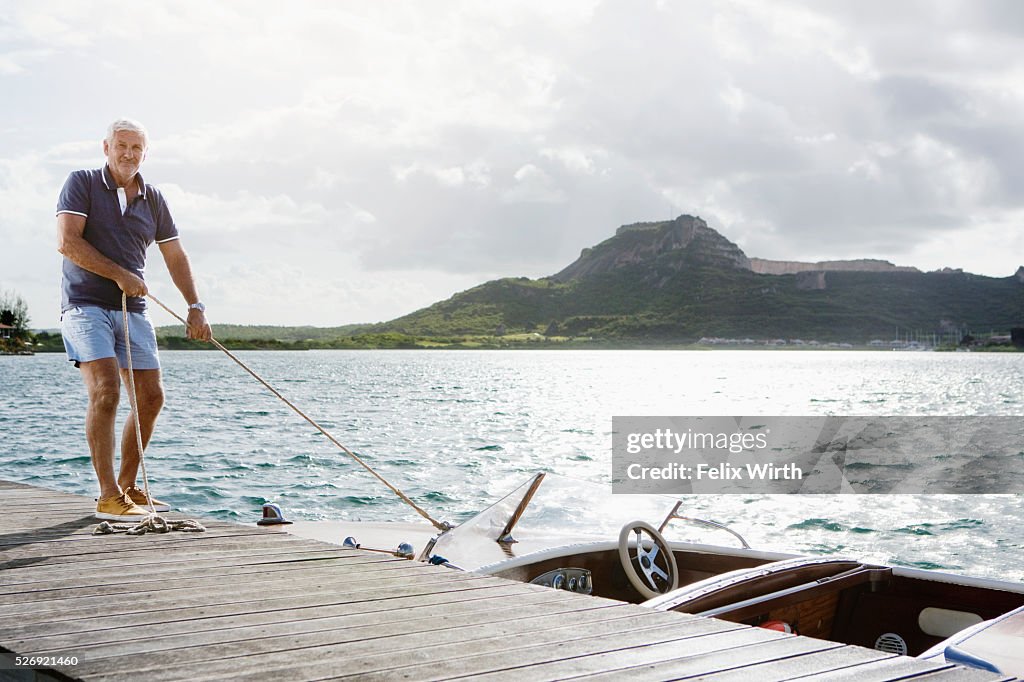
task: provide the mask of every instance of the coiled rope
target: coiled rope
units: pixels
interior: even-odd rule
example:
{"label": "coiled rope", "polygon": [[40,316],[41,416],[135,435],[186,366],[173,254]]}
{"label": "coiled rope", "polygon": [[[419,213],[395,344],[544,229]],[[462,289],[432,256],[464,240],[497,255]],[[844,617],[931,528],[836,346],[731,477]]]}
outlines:
{"label": "coiled rope", "polygon": [[[327,430],[301,410],[232,353],[218,341],[211,336],[210,342],[225,354],[301,417],[315,428],[342,451],[376,478],[438,530],[445,531],[451,528],[450,524],[440,522],[436,520],[427,512],[415,503],[399,489],[388,481],[332,435]],[[187,326],[188,322],[150,293],[148,297],[179,321]],[[145,480],[145,471],[143,467],[144,482]],[[140,437],[140,453],[141,451],[141,435]]]}
{"label": "coiled rope", "polygon": [[192,532],[203,532],[207,529],[199,522],[192,519],[169,521],[160,516],[153,513],[143,521],[135,525],[127,524],[114,524],[108,521],[101,522],[93,531],[93,535],[100,535],[122,533],[129,535],[143,535],[148,532],[165,533],[173,531]]}

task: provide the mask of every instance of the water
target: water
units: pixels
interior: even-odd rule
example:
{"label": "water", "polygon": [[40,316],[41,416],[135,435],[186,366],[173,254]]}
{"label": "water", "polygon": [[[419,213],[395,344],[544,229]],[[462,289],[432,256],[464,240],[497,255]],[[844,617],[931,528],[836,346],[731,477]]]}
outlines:
{"label": "water", "polygon": [[[540,470],[609,486],[612,415],[1020,415],[1024,410],[1024,355],[736,350],[738,351],[396,351],[242,352],[237,355],[436,518],[463,521]],[[265,500],[280,502],[290,516],[307,519],[414,520],[420,518],[220,352],[165,352],[162,356],[168,401],[147,455],[153,492],[190,516],[255,521]],[[1020,496],[808,496],[731,495],[687,497],[688,512],[729,524],[758,548],[821,554],[846,554],[869,560],[1024,581],[1024,507]],[[85,394],[77,371],[60,354],[0,358],[0,478],[92,496],[96,489],[84,437]],[[564,498],[567,516],[620,516],[640,506],[635,496],[618,496],[588,509],[582,500]],[[692,538],[729,544],[727,535]],[[608,537],[618,536],[609,520]]]}

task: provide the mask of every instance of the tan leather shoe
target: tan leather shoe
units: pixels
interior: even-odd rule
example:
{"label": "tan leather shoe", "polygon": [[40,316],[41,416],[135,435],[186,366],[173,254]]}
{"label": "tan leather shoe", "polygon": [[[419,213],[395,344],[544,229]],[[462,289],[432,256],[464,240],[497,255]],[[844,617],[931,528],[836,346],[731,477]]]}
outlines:
{"label": "tan leather shoe", "polygon": [[97,502],[95,517],[104,520],[139,523],[149,517],[149,512],[135,505],[126,492],[120,495],[104,498],[100,498]]}
{"label": "tan leather shoe", "polygon": [[[145,509],[148,514],[149,508],[149,500],[142,489],[133,485],[125,489],[125,492],[134,504]],[[152,497],[153,509],[157,512],[163,512],[170,511],[171,507],[167,504]]]}

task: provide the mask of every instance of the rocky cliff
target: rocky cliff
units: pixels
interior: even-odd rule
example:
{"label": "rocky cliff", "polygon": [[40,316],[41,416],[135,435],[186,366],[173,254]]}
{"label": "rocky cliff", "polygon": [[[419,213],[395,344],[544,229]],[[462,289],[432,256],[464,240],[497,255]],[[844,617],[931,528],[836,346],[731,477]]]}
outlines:
{"label": "rocky cliff", "polygon": [[673,270],[682,270],[687,264],[719,266],[751,271],[758,274],[779,275],[822,272],[921,272],[916,267],[899,266],[887,261],[874,259],[839,260],[814,262],[784,261],[749,257],[736,245],[708,226],[701,218],[688,215],[683,215],[671,221],[635,223],[619,227],[614,236],[593,247],[583,249],[578,259],[550,278],[559,282],[566,282],[613,271],[623,267],[657,262]]}
{"label": "rocky cliff", "polygon": [[708,226],[701,218],[683,215],[674,220],[662,222],[636,223],[619,227],[614,236],[591,248],[585,248],[577,260],[550,278],[556,281],[565,282],[610,272],[626,266],[658,262],[672,270],[682,270],[688,263],[750,270],[750,261],[739,247]]}
{"label": "rocky cliff", "polygon": [[868,259],[823,261],[813,263],[794,261],[780,261],[757,258],[750,258],[750,269],[757,274],[783,275],[804,272],[821,272],[832,271],[855,272],[921,272],[917,268],[909,266],[898,266],[883,260]]}

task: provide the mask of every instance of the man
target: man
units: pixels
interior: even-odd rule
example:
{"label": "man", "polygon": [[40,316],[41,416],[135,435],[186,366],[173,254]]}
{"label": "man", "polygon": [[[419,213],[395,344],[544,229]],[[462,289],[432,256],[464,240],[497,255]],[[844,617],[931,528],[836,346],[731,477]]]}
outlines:
{"label": "man", "polygon": [[[62,189],[57,204],[58,250],[63,256],[61,331],[69,359],[79,366],[90,400],[86,417],[86,435],[100,490],[95,517],[115,521],[139,521],[147,517],[149,501],[136,482],[140,462],[134,417],[127,420],[122,436],[120,470],[114,476],[115,420],[122,380],[128,381],[122,301],[122,291],[127,297],[132,364],[143,447],[148,444],[164,398],[155,334],[146,307],[147,287],[143,277],[147,247],[156,240],[173,281],[189,305],[187,337],[209,341],[212,333],[199,298],[189,262],[164,199],[155,187],[145,184],[138,171],[147,154],[147,131],[136,121],[121,118],[110,125],[102,147],[107,162],[102,169],[73,171]],[[170,507],[153,499],[156,511],[167,511]]]}

